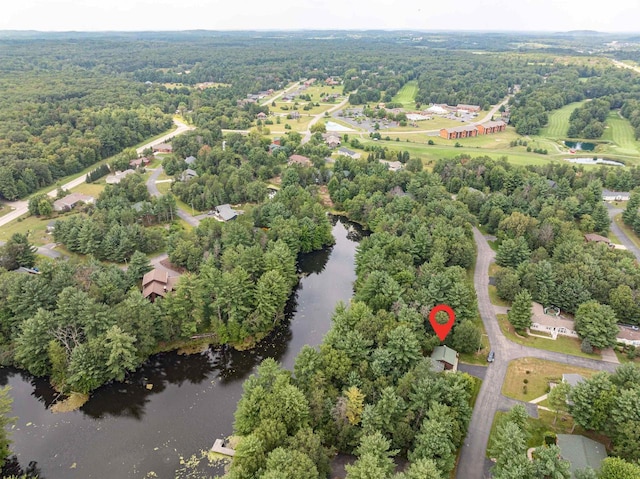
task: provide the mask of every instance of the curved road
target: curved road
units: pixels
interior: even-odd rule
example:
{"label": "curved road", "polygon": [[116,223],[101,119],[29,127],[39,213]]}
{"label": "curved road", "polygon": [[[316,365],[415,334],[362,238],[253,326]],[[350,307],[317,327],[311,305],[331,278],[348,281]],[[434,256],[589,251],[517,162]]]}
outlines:
{"label": "curved road", "polygon": [[607,202],[606,204],[608,211],[609,217],[611,221],[610,229],[619,239],[622,244],[635,256],[638,261],[640,261],[640,250],[628,237],[618,225],[615,221],[615,216],[623,212],[623,210],[614,206]]}
{"label": "curved road", "polygon": [[[509,362],[517,358],[531,357],[553,361],[570,365],[611,372],[615,371],[616,364],[527,347],[512,342],[505,337],[499,327],[494,307],[490,301],[488,292],[489,278],[489,265],[493,261],[495,254],[480,231],[474,228],[474,237],[477,247],[477,255],[474,281],[480,314],[490,341],[491,347],[496,355],[495,362],[489,365],[474,408],[468,432],[462,447],[456,475],[457,479],[479,479],[490,478],[485,453],[494,416],[498,410],[508,410],[518,402],[502,395],[501,391]],[[530,413],[536,414],[536,408],[526,404]]]}
{"label": "curved road", "polygon": [[[166,134],[161,137],[147,143],[136,150],[139,155],[146,149],[166,141],[189,130],[193,130],[194,128],[174,118],[173,121],[177,128]],[[0,218],[0,227],[28,213],[28,201],[17,201],[5,204],[15,209],[11,212],[1,217]],[[86,180],[86,174],[81,176],[61,186],[62,189],[69,190],[85,182]],[[55,198],[57,195],[58,187],[46,193],[48,197]]]}

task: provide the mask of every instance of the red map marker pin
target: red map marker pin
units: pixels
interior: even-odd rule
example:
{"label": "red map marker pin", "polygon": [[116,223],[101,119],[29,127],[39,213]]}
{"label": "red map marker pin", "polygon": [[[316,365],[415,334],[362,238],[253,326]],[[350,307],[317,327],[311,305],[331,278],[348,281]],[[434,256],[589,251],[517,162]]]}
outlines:
{"label": "red map marker pin", "polygon": [[[429,320],[436,334],[442,342],[446,338],[452,327],[455,321],[455,314],[451,307],[445,304],[441,304],[436,306],[430,311],[429,316]],[[436,314],[441,311],[446,312],[449,317],[448,323],[441,324],[437,322],[436,318]]]}

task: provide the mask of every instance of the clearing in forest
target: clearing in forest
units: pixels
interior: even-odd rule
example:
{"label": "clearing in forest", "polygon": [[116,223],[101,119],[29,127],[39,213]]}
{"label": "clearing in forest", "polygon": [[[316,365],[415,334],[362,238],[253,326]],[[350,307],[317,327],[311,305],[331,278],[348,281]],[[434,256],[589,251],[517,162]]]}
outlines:
{"label": "clearing in forest", "polygon": [[415,98],[418,91],[418,85],[417,81],[413,80],[406,83],[392,99],[392,102],[397,103],[401,103],[405,109],[415,109]]}
{"label": "clearing in forest", "polygon": [[550,113],[549,116],[549,120],[547,126],[540,131],[540,136],[542,136],[557,139],[565,139],[569,125],[569,119],[573,111],[586,102],[585,101],[572,103]]}

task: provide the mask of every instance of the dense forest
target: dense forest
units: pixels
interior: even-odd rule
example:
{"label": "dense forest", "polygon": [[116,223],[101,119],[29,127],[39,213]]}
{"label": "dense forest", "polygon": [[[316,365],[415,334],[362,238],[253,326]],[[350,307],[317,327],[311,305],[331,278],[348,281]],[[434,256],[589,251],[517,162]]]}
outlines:
{"label": "dense forest", "polygon": [[[247,381],[235,417],[235,431],[243,436],[228,475],[233,478],[270,478],[327,477],[331,451],[354,452],[359,458],[348,470],[347,478],[445,478],[450,473],[470,419],[474,380],[466,374],[441,374],[434,371],[428,355],[440,342],[427,324],[429,312],[436,304],[447,303],[456,310],[456,325],[447,343],[462,352],[474,352],[480,343],[475,292],[466,275],[475,258],[471,229],[472,217],[464,204],[451,200],[438,175],[425,172],[390,172],[375,159],[357,161],[345,158],[335,161],[334,174],[328,185],[334,204],[371,230],[372,234],[363,240],[358,251],[354,302],[338,306],[334,314],[333,326],[318,349],[306,347],[299,353],[292,375],[270,360],[264,361],[256,376]],[[404,473],[394,475],[394,456],[407,457],[411,464]]]}

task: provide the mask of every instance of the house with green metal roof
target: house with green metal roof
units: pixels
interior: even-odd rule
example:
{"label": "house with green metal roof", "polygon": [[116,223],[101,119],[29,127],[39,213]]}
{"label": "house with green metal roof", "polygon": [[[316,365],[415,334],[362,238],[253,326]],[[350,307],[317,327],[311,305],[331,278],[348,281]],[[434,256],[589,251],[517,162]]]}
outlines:
{"label": "house with green metal roof", "polygon": [[557,434],[557,444],[560,449],[562,457],[571,463],[572,478],[575,471],[589,467],[597,471],[600,469],[600,464],[607,456],[605,446],[600,443],[581,435]]}
{"label": "house with green metal roof", "polygon": [[434,370],[441,371],[446,370],[457,371],[458,363],[458,352],[444,345],[435,348],[431,355],[432,364]]}

